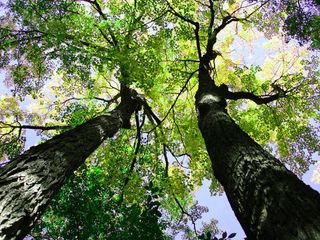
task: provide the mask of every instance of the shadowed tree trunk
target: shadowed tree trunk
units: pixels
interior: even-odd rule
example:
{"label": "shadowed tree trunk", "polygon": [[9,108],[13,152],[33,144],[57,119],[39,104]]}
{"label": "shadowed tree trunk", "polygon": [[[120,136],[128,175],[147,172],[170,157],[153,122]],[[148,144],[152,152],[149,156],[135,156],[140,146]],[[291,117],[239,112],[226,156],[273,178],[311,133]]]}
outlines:
{"label": "shadowed tree trunk", "polygon": [[137,109],[138,103],[135,92],[125,88],[122,92],[122,100],[117,109],[105,115],[97,117],[73,129],[56,136],[42,144],[32,148],[9,163],[0,170],[0,239],[21,239],[28,234],[38,219],[44,211],[50,200],[72,174],[85,160],[106,138],[114,136],[120,127],[129,128],[130,126],[129,120],[133,112]]}
{"label": "shadowed tree trunk", "polygon": [[202,69],[199,73],[199,88],[196,98],[196,105],[199,112],[198,123],[204,139],[213,167],[215,176],[223,186],[230,203],[249,240],[268,240],[272,239],[291,240],[302,240],[320,239],[320,194],[312,189],[301,181],[273,156],[267,152],[244,132],[240,128],[230,117],[225,108],[225,100],[218,95],[215,87],[206,70]]}

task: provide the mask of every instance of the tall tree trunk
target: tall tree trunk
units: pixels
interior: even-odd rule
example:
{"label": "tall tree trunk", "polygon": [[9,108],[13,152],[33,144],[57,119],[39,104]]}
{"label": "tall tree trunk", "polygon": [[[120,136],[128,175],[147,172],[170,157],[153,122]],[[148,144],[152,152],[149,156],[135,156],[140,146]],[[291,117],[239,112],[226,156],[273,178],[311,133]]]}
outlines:
{"label": "tall tree trunk", "polygon": [[[301,181],[273,156],[267,152],[244,132],[240,128],[230,117],[225,108],[225,101],[208,88],[204,88],[200,81],[199,90],[196,96],[196,105],[199,111],[198,123],[206,144],[207,149],[213,166],[215,176],[223,186],[230,203],[249,240],[298,240],[320,239],[320,194],[312,189]],[[199,78],[203,77],[200,71]]]}
{"label": "tall tree trunk", "polygon": [[[21,239],[27,235],[45,209],[53,195],[58,191],[68,178],[85,160],[107,137],[112,137],[119,129],[123,123],[123,115],[117,110],[106,115],[100,116],[49,140],[44,143],[32,148],[9,163],[4,168],[0,169],[0,239]],[[133,111],[126,107],[127,112],[129,117]]]}

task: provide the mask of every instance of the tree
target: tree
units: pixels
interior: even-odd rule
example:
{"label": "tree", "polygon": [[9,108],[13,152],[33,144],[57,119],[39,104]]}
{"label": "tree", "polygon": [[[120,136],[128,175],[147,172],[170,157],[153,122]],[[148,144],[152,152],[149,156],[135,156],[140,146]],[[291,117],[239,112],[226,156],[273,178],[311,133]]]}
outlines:
{"label": "tree", "polygon": [[[23,154],[8,164],[1,170],[1,186],[2,192],[1,197],[3,205],[1,210],[2,216],[1,233],[7,239],[19,239],[25,236],[31,229],[37,216],[46,206],[51,198],[64,183],[74,170],[78,168],[95,148],[97,148],[106,137],[112,137],[118,130],[121,125],[121,119],[115,111],[113,114],[101,116],[78,127],[57,136]],[[22,169],[18,168],[20,164],[24,165]],[[75,140],[78,144],[72,144]]]}
{"label": "tree", "polygon": [[[168,180],[167,191],[172,188],[179,193],[171,192],[171,199],[184,200],[185,206],[177,204],[183,214],[187,214],[183,208],[190,206],[186,191],[194,189],[201,184],[202,178],[210,176],[210,163],[204,153],[204,145],[195,126],[197,121],[210,157],[215,178],[221,183],[235,212],[249,239],[319,239],[319,194],[304,184],[292,173],[283,166],[284,162],[298,174],[304,173],[311,162],[311,154],[317,151],[318,132],[316,132],[319,104],[318,94],[319,90],[316,56],[309,50],[301,48],[296,55],[284,52],[279,59],[275,57],[278,68],[269,79],[263,79],[259,73],[266,73],[265,67],[240,65],[228,51],[237,35],[250,40],[249,28],[255,35],[259,34],[255,27],[265,30],[268,38],[280,34],[281,26],[286,26],[290,35],[304,41],[312,40],[316,48],[317,36],[314,31],[318,2],[312,2],[312,17],[305,21],[307,27],[302,31],[292,29],[292,19],[298,19],[295,13],[309,9],[291,7],[301,2],[286,1],[286,7],[274,12],[273,5],[278,1],[221,1],[149,2],[141,1],[125,2],[111,1],[107,3],[86,0],[77,2],[62,1],[55,3],[48,1],[13,1],[8,3],[8,14],[1,19],[2,24],[0,36],[3,40],[1,66],[9,71],[14,93],[22,98],[28,94],[41,99],[41,86],[49,82],[60,81],[59,85],[53,85],[54,95],[45,101],[55,101],[55,109],[47,126],[38,126],[48,116],[25,115],[17,109],[3,117],[3,153],[14,155],[21,149],[12,147],[18,139],[23,146],[22,129],[31,128],[43,130],[61,129],[61,121],[69,123],[63,127],[75,127],[27,151],[1,169],[1,186],[16,199],[17,205],[8,211],[12,204],[5,204],[11,199],[3,194],[1,215],[5,216],[0,226],[4,238],[22,237],[30,230],[52,197],[72,173],[105,138],[113,136],[121,127],[129,128],[131,115],[135,112],[137,132],[135,153],[130,168],[130,175],[137,165],[142,136],[148,137],[148,143],[163,149],[164,169]],[[171,166],[167,157],[168,151],[173,155],[187,155],[191,174],[182,171],[183,166]],[[29,170],[33,170],[45,191],[30,187],[26,191],[22,179],[28,180]],[[250,137],[267,147],[268,142],[281,157],[283,163],[273,157]],[[24,204],[34,193],[37,197],[27,209]],[[142,108],[149,121],[145,123],[140,118],[138,113]],[[198,119],[190,100],[195,94]],[[163,88],[167,94],[178,91],[175,98],[163,96]],[[122,102],[114,109],[110,109],[120,96]],[[159,178],[155,178],[156,186],[164,185]],[[118,81],[121,89],[117,90],[112,84]],[[212,190],[217,191],[218,185],[213,181]],[[12,110],[18,98],[11,99]],[[88,104],[69,102],[89,100]],[[149,168],[155,173],[162,173],[159,169]],[[28,120],[33,126],[19,123]],[[192,86],[197,83],[199,88],[196,92]],[[75,92],[82,92],[82,98],[77,97]],[[100,96],[110,94],[109,100]],[[109,104],[105,106],[99,105],[97,101]],[[21,181],[7,181],[13,177]],[[125,177],[125,187],[130,177]],[[271,30],[270,23],[277,27]],[[51,159],[49,164],[42,159]],[[42,174],[48,171],[53,175]],[[103,115],[108,110],[111,114]],[[239,123],[246,133],[235,122]]]}

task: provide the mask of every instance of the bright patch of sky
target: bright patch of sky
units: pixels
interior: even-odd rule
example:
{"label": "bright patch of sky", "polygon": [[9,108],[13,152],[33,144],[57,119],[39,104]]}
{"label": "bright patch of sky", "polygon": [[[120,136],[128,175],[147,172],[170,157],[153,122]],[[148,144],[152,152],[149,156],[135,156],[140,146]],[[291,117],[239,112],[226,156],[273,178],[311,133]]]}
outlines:
{"label": "bright patch of sky", "polygon": [[7,5],[7,0],[1,0],[0,5],[0,17],[4,16],[5,15],[4,6],[6,3]]}
{"label": "bright patch of sky", "polygon": [[202,220],[207,223],[213,218],[218,220],[218,227],[222,230],[227,232],[228,234],[233,233],[237,234],[234,240],[243,240],[246,235],[245,234],[241,226],[236,218],[234,213],[231,207],[225,194],[223,194],[220,196],[210,196],[209,190],[210,184],[210,180],[204,180],[203,184],[196,194],[196,197],[198,201],[199,205],[207,206],[209,210],[208,212],[203,214]]}
{"label": "bright patch of sky", "polygon": [[[315,164],[315,169],[313,170],[312,177],[311,179],[312,183],[319,184],[320,187],[320,162],[319,162]],[[320,193],[320,190],[319,191]]]}
{"label": "bright patch of sky", "polygon": [[0,92],[1,96],[6,95],[6,96],[11,94],[11,92],[6,86],[4,82],[5,76],[5,71],[0,69]]}
{"label": "bright patch of sky", "polygon": [[235,51],[232,54],[232,58],[234,61],[239,60],[245,65],[248,66],[253,65],[257,66],[258,65],[262,65],[264,62],[269,53],[270,52],[266,49],[262,47],[267,41],[264,37],[261,37],[256,40],[250,44],[248,44],[245,40],[238,36],[235,36],[235,39],[233,44],[232,47]]}

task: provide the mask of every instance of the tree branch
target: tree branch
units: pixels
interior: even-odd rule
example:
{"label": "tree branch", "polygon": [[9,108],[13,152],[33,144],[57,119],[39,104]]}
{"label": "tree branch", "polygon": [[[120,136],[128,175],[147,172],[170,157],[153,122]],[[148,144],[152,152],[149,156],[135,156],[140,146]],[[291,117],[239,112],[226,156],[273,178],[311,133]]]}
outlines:
{"label": "tree branch", "polygon": [[30,129],[46,131],[47,130],[67,129],[71,128],[71,127],[66,125],[64,126],[57,125],[53,126],[47,126],[29,125],[20,125],[22,124],[17,125],[6,123],[2,121],[0,121],[0,125],[2,124],[4,126],[0,126],[0,129],[3,128],[21,129]]}
{"label": "tree branch", "polygon": [[154,119],[155,120],[158,126],[159,125],[161,124],[161,120],[158,117],[152,110],[152,109],[145,100],[144,102],[143,100],[142,104],[146,112],[147,116],[152,123]]}
{"label": "tree branch", "polygon": [[245,17],[246,18],[240,19],[243,20],[248,20],[248,18],[249,18],[255,13],[259,10],[265,5],[269,2],[270,2],[270,0],[266,0],[268,1],[263,2],[260,6]]}
{"label": "tree branch", "polygon": [[[137,140],[135,145],[135,150],[133,159],[132,159],[130,167],[129,172],[124,181],[123,189],[126,187],[129,181],[130,176],[133,171],[135,166],[137,162],[137,156],[139,152],[141,144],[141,130],[145,122],[145,115],[143,115],[142,121],[140,125],[138,111],[135,111],[136,128],[137,130],[136,138],[135,139]],[[121,199],[123,198],[123,194],[124,192],[122,190],[122,195]]]}
{"label": "tree branch", "polygon": [[147,26],[151,23],[161,18],[167,14],[170,11],[166,10],[157,17],[153,19],[152,19],[149,21],[142,24],[141,25],[140,27],[135,28],[131,29],[121,32],[121,34],[125,34],[129,32],[133,32],[137,30],[143,28],[141,27]]}
{"label": "tree branch", "polygon": [[196,43],[198,55],[198,56],[200,60],[202,55],[201,52],[201,48],[199,35],[200,25],[198,22],[192,20],[187,18],[176,11],[175,10],[170,4],[168,1],[166,1],[170,9],[169,12],[173,14],[175,16],[186,22],[187,22],[195,27],[195,31],[194,29],[196,39]]}
{"label": "tree branch", "polygon": [[163,153],[165,161],[165,172],[167,178],[168,176],[169,164],[169,160],[167,154],[166,144],[163,144]]}
{"label": "tree branch", "polygon": [[198,69],[194,71],[190,74],[185,83],[182,87],[180,91],[175,99],[173,103],[170,107],[168,111],[162,120],[160,120],[160,122],[157,122],[157,126],[156,126],[148,132],[150,133],[151,132],[157,127],[162,124],[163,121],[164,122],[170,113],[171,111],[174,107],[182,93],[184,92],[189,82],[195,73],[198,72],[199,69]]}
{"label": "tree branch", "polygon": [[[97,1],[98,0],[84,0],[82,1],[87,2],[91,4],[92,6],[104,20],[108,20],[108,18],[107,16],[103,11],[100,5]],[[112,40],[112,45],[117,46],[118,44],[118,42],[116,38],[114,33],[109,24],[108,23],[107,28]]]}
{"label": "tree branch", "polygon": [[286,96],[287,91],[278,92],[272,95],[264,96],[258,96],[254,94],[253,93],[240,91],[241,92],[232,92],[228,90],[227,86],[223,84],[219,88],[218,86],[218,91],[221,96],[226,99],[236,100],[243,99],[247,99],[251,100],[257,104],[260,105],[269,103],[276,100],[280,98],[286,97],[287,95]]}
{"label": "tree branch", "polygon": [[[266,4],[271,0],[266,0],[268,1],[263,2],[258,8],[254,10],[249,14],[244,17],[245,18],[240,18],[233,16],[229,12],[227,16],[223,17],[222,21],[220,25],[214,29],[212,33],[210,32],[208,39],[206,50],[207,52],[205,53],[209,54],[213,49],[213,46],[216,42],[218,33],[219,33],[228,25],[233,22],[242,21],[247,21],[248,19],[249,18]],[[212,28],[213,24],[212,20],[211,18],[208,30],[209,31],[211,25]],[[210,1],[210,6],[212,6],[212,0],[208,0]],[[211,9],[211,15],[214,14]]]}
{"label": "tree branch", "polygon": [[111,45],[113,45],[113,43],[108,37],[102,30],[103,29],[101,29],[98,27],[97,27],[99,31],[105,40]]}
{"label": "tree branch", "polygon": [[[175,117],[175,112],[173,107],[172,111],[172,115],[173,121],[178,131],[180,138],[180,140],[184,148],[185,150],[186,148],[186,147],[182,133],[178,124]],[[173,154],[172,151],[171,153]]]}
{"label": "tree branch", "polygon": [[177,198],[178,197],[174,197],[175,201],[180,209],[182,213],[182,214],[187,215],[190,219],[193,225],[194,231],[197,236],[197,231],[195,222],[192,215],[190,214],[186,211],[185,211],[183,207]]}
{"label": "tree branch", "polygon": [[[105,99],[100,97],[86,98],[82,98],[72,97],[67,99],[60,103],[60,105],[63,105],[70,101],[75,100],[75,101],[90,100],[97,100],[105,102],[109,104],[113,103],[114,102],[118,99],[120,98],[120,93],[116,94],[113,98],[109,99]],[[49,106],[52,107],[53,103],[52,105]]]}
{"label": "tree branch", "polygon": [[210,39],[212,34],[213,27],[215,18],[215,12],[213,6],[213,0],[209,0],[209,5],[210,3],[209,7],[210,11],[210,19],[208,29],[208,39]]}
{"label": "tree branch", "polygon": [[175,159],[179,166],[185,169],[191,170],[190,169],[190,168],[183,165],[183,162],[181,163],[178,158],[181,157],[187,156],[190,160],[191,158],[191,157],[188,153],[184,153],[177,156],[173,151],[168,145],[164,144],[164,145],[166,148],[171,154]]}
{"label": "tree branch", "polygon": [[187,18],[179,13],[172,7],[168,1],[167,2],[167,3],[169,7],[170,11],[169,12],[171,13],[182,20],[191,24],[195,26],[195,28],[198,24],[199,26],[199,23],[190,19]]}

